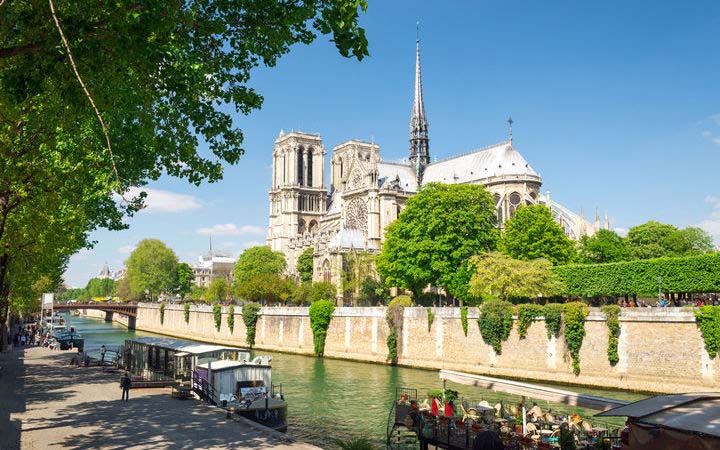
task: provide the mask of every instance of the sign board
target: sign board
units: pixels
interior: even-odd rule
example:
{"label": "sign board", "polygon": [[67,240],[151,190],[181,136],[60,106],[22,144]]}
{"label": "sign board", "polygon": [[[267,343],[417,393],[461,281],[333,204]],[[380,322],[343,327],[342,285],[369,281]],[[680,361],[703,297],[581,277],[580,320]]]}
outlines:
{"label": "sign board", "polygon": [[42,305],[43,309],[48,309],[52,308],[53,304],[54,297],[54,293],[44,293],[42,297]]}

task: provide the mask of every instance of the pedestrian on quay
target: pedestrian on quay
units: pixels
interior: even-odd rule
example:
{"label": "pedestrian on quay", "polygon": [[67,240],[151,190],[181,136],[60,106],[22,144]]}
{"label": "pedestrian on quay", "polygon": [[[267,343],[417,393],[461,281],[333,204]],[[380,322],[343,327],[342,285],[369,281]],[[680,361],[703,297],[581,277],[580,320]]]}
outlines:
{"label": "pedestrian on quay", "polygon": [[27,341],[27,337],[26,334],[22,334],[20,338],[20,340],[21,346],[25,346]]}
{"label": "pedestrian on quay", "polygon": [[106,348],[104,344],[101,347],[100,351],[101,359],[101,365],[104,365],[105,356],[106,352]]}
{"label": "pedestrian on quay", "polygon": [[123,400],[128,401],[129,399],[129,390],[131,386],[131,379],[128,372],[125,372],[123,376],[120,381],[120,386],[122,390],[122,394],[121,401]]}

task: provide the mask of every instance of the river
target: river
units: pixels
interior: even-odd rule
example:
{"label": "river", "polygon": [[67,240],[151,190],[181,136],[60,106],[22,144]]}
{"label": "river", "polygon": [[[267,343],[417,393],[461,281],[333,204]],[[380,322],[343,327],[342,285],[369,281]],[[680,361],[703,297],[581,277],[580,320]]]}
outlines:
{"label": "river", "polygon": [[[389,408],[393,401],[396,387],[417,388],[419,397],[423,398],[428,390],[443,388],[436,371],[331,359],[322,359],[300,355],[259,351],[258,354],[273,356],[273,383],[281,384],[289,406],[289,425],[288,434],[303,441],[327,448],[334,448],[333,440],[364,437],[383,445]],[[86,349],[98,348],[102,345],[119,345],[129,338],[154,335],[146,332],[128,330],[123,326],[98,319],[66,315],[68,322],[84,336]],[[449,382],[447,388],[458,390],[461,397],[477,401],[486,399],[491,405],[503,400],[505,404],[518,403],[519,397]],[[629,401],[641,399],[646,395],[625,391],[612,391],[553,385],[555,387]],[[555,411],[572,411],[562,405],[549,404],[543,401],[537,403],[544,409],[551,408]],[[594,412],[573,408],[584,417]]]}

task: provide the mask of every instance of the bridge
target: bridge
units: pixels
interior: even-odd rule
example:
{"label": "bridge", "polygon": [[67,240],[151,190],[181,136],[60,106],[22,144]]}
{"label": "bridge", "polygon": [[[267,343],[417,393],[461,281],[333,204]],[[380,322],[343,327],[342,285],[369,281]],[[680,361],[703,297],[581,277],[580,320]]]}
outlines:
{"label": "bridge", "polygon": [[55,311],[62,311],[79,310],[92,309],[106,312],[105,313],[105,322],[112,322],[114,312],[128,317],[128,329],[135,329],[135,326],[137,314],[137,305],[132,303],[118,303],[96,302],[86,302],[84,303],[55,303],[53,307]]}

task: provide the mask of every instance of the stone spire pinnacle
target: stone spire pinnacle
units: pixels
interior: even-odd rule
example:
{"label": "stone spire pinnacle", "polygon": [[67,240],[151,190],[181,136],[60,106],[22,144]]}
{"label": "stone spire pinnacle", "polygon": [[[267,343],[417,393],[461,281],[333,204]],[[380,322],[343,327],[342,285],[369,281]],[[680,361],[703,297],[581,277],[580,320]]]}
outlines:
{"label": "stone spire pinnacle", "polygon": [[425,112],[422,89],[420,55],[419,22],[417,23],[418,33],[416,40],[416,61],[415,76],[414,97],[412,113],[410,123],[410,145],[409,158],[410,162],[415,169],[418,179],[421,179],[425,168],[430,162],[428,128],[428,124]]}

